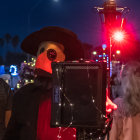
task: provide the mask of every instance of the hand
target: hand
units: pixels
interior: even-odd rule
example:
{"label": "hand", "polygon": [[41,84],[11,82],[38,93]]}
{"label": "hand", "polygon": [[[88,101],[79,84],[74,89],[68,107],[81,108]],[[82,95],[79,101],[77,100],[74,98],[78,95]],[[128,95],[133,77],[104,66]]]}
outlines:
{"label": "hand", "polygon": [[106,112],[109,113],[113,111],[111,110],[116,110],[117,109],[117,105],[112,102],[109,98],[107,94],[106,99]]}

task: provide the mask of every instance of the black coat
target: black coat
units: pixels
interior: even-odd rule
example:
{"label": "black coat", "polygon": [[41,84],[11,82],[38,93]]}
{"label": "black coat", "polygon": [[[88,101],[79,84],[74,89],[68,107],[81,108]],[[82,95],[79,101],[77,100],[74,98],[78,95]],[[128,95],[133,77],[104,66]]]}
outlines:
{"label": "black coat", "polygon": [[[14,97],[13,104],[12,115],[5,135],[3,140],[36,140],[37,132],[37,121],[38,115],[39,105],[42,99],[46,98],[50,98],[50,94],[52,93],[52,89],[50,85],[49,87],[48,80],[45,80],[44,84],[45,83],[47,83],[47,87],[46,84],[42,85],[34,83],[35,84],[29,84],[23,87],[18,91],[17,92]],[[42,80],[44,81],[44,79]]]}
{"label": "black coat", "polygon": [[5,112],[9,110],[12,110],[12,92],[9,85],[1,78],[0,79],[0,140],[1,140],[5,132]]}

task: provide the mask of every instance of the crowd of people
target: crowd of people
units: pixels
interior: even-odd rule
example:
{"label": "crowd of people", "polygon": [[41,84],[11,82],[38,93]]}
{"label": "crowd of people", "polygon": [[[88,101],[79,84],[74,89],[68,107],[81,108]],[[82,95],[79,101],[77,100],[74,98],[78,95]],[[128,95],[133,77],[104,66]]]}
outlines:
{"label": "crowd of people", "polygon": [[[76,140],[76,130],[73,128],[67,128],[65,132],[65,128],[61,128],[61,134],[60,132],[60,128],[51,128],[50,124],[51,116],[51,106],[52,84],[52,75],[51,62],[57,61],[61,62],[66,61],[70,61],[79,60],[80,58],[84,58],[84,52],[81,43],[76,34],[69,30],[64,28],[54,26],[50,26],[42,29],[33,33],[25,38],[22,43],[21,47],[25,52],[35,56],[37,56],[35,68],[34,82],[26,85],[17,90],[13,97],[10,87],[3,79],[0,79],[0,140],[60,140],[58,139],[67,140]],[[120,86],[118,86],[119,96],[115,98],[114,103],[118,106],[117,110],[113,111],[113,120],[111,129],[108,136],[104,139],[117,140],[139,140],[140,138],[139,128],[140,128],[139,121],[140,123],[140,62],[136,61],[126,63],[120,74]]]}
{"label": "crowd of people", "polygon": [[116,111],[114,111],[113,116],[113,121],[111,130],[109,134],[109,136],[110,140],[138,140],[140,139],[140,135],[139,131],[140,127],[139,123],[140,121],[140,62],[136,61],[131,61],[125,65],[122,71],[121,70],[120,79],[121,85],[120,96],[114,100],[114,103],[116,103],[118,107]]}

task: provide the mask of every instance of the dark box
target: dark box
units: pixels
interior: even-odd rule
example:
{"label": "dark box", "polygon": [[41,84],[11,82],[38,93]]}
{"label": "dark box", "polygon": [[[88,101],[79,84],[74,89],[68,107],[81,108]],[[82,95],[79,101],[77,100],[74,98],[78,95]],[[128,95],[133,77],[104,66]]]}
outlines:
{"label": "dark box", "polygon": [[63,62],[57,63],[53,62],[52,64],[53,86],[52,104],[51,121],[51,126],[54,127],[76,127],[88,128],[92,128],[99,129],[104,127],[104,123],[105,123],[104,117],[106,113],[106,103],[105,105],[106,97],[106,63],[80,62],[82,63],[76,62]]}

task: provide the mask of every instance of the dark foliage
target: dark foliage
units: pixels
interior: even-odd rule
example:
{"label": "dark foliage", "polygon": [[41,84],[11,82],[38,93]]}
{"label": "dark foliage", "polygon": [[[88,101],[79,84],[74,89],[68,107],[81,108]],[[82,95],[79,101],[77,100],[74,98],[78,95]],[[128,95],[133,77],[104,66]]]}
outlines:
{"label": "dark foliage", "polygon": [[26,54],[22,53],[15,53],[9,52],[6,54],[6,58],[5,65],[16,65],[20,66],[21,63],[25,60],[26,60],[26,56],[27,58]]}
{"label": "dark foliage", "polygon": [[13,37],[11,41],[13,42],[11,42],[13,47],[16,48],[18,46],[19,42],[19,36],[17,35]]}
{"label": "dark foliage", "polygon": [[4,65],[3,59],[0,55],[0,65]]}
{"label": "dark foliage", "polygon": [[4,45],[4,39],[0,38],[0,47],[3,47]]}

